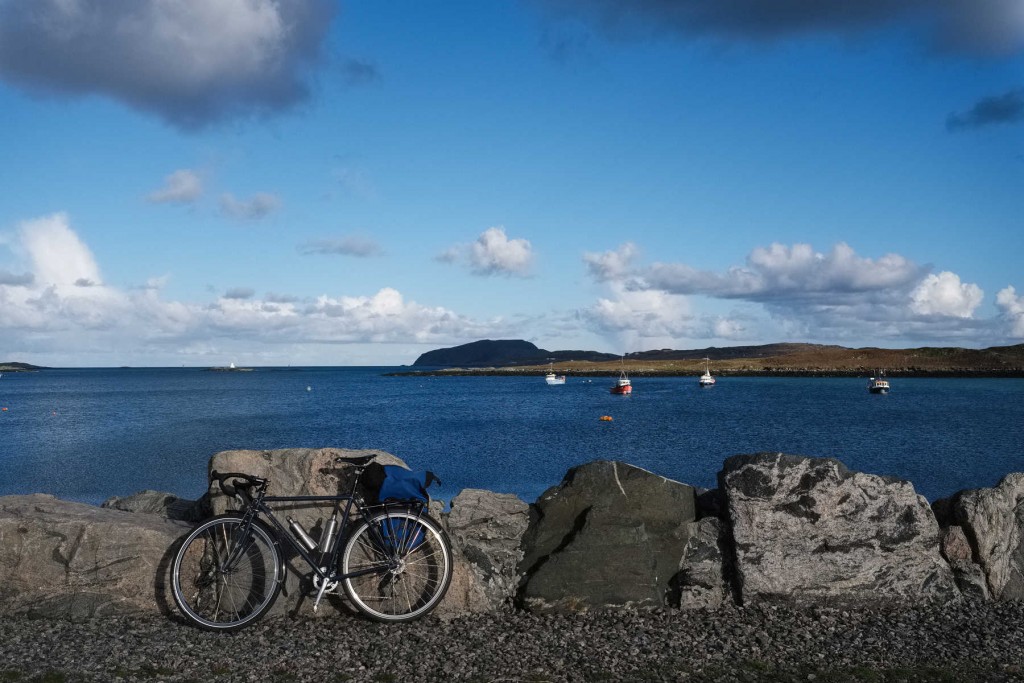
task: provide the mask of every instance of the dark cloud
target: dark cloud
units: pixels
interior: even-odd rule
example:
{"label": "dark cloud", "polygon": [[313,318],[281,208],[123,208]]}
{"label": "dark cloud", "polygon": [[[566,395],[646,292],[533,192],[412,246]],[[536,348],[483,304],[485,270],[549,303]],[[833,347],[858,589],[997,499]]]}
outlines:
{"label": "dark cloud", "polygon": [[589,56],[589,48],[590,34],[578,30],[570,31],[563,28],[558,30],[545,30],[540,37],[539,44],[552,60],[562,64],[569,63],[579,58]]}
{"label": "dark cloud", "polygon": [[947,119],[946,125],[948,130],[953,131],[978,128],[991,125],[1013,123],[1024,121],[1024,88],[1012,90],[1002,95],[986,97],[980,100],[972,107],[964,112],[951,114]]}
{"label": "dark cloud", "polygon": [[252,288],[244,287],[235,287],[227,290],[224,295],[225,299],[245,300],[253,298],[256,292]]}
{"label": "dark cloud", "polygon": [[309,93],[305,78],[308,68],[319,61],[322,43],[336,8],[333,0],[75,0],[34,0],[30,2],[0,2],[0,78],[33,91],[79,96],[97,94],[108,96],[159,116],[177,127],[192,129],[232,117],[279,112],[307,99]]}
{"label": "dark cloud", "polygon": [[4,270],[0,270],[0,285],[15,286],[28,286],[33,284],[35,279],[32,273],[15,274]]}
{"label": "dark cloud", "polygon": [[1024,45],[1024,28],[1020,20],[1019,0],[638,0],[626,3],[615,0],[548,0],[544,3],[564,15],[583,16],[608,33],[636,37],[655,34],[667,34],[744,41],[773,41],[810,33],[852,34],[892,24],[909,25],[922,30],[932,44],[948,49],[979,53],[1003,53],[1015,51]]}
{"label": "dark cloud", "polygon": [[269,292],[265,295],[264,300],[271,303],[280,304],[296,303],[302,300],[299,297],[291,295]]}
{"label": "dark cloud", "polygon": [[355,59],[350,59],[341,64],[341,74],[344,81],[347,85],[354,86],[368,84],[380,80],[380,73],[375,65],[367,61]]}
{"label": "dark cloud", "polygon": [[220,206],[222,213],[233,218],[241,220],[261,220],[280,208],[282,202],[276,195],[269,193],[257,193],[247,200],[240,200],[230,193],[224,193],[220,200]]}
{"label": "dark cloud", "polygon": [[301,254],[308,255],[342,255],[360,257],[380,256],[384,252],[379,245],[369,238],[356,236],[347,236],[341,238],[316,240],[305,243],[298,247]]}

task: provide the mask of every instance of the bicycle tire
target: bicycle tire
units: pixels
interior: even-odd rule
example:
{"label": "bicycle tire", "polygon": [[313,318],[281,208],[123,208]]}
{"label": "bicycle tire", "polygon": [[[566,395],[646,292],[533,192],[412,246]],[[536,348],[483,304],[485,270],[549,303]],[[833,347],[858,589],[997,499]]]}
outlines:
{"label": "bicycle tire", "polygon": [[417,619],[432,611],[444,596],[451,582],[453,559],[450,542],[438,523],[425,514],[416,514],[406,509],[380,513],[361,523],[349,537],[343,552],[341,564],[342,575],[377,567],[377,572],[343,579],[344,589],[353,605],[369,619],[384,622],[405,622]]}
{"label": "bicycle tire", "polygon": [[259,520],[253,519],[245,538],[241,538],[242,520],[238,514],[227,513],[210,519],[193,530],[179,545],[172,567],[172,595],[179,609],[190,622],[204,629],[224,632],[237,630],[254,622],[272,607],[280,592],[284,571],[281,555],[273,532]]}

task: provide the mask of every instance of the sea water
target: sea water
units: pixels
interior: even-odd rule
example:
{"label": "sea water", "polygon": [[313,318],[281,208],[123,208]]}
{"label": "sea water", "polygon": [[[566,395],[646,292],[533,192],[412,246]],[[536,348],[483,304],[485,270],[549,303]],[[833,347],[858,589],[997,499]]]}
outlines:
{"label": "sea water", "polygon": [[931,501],[968,487],[993,486],[1005,473],[1024,470],[1024,379],[893,379],[890,395],[869,395],[865,378],[721,378],[713,388],[699,388],[696,378],[634,378],[632,396],[610,395],[613,378],[569,378],[564,386],[548,386],[541,377],[387,377],[400,368],[257,368],[250,372],[214,372],[197,369],[59,369],[28,373],[5,373],[0,382],[0,453],[0,495],[40,492],[89,503],[150,488],[194,499],[204,491],[208,458],[220,450],[324,447],[384,450],[400,457],[416,468],[434,470],[444,483],[433,494],[447,500],[465,487],[512,493],[529,502],[560,480],[570,467],[597,459],[620,460],[698,487],[713,488],[723,460],[733,454],[772,451],[838,458],[851,469],[909,480]]}

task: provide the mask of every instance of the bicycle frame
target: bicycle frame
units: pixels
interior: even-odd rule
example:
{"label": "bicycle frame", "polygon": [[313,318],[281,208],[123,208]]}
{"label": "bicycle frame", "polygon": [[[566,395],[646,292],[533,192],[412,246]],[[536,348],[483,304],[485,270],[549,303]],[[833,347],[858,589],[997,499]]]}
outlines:
{"label": "bicycle frame", "polygon": [[[397,566],[396,551],[392,549],[388,554],[386,565],[364,569],[346,574],[338,574],[336,570],[339,552],[344,547],[350,531],[349,522],[354,508],[368,525],[372,517],[369,506],[363,505],[357,490],[362,469],[357,469],[352,489],[348,494],[296,496],[268,496],[260,489],[254,498],[245,488],[237,488],[245,505],[242,530],[248,531],[252,519],[263,516],[271,522],[279,539],[284,538],[322,581],[338,581],[376,573],[382,573]],[[278,518],[268,503],[304,503],[334,503],[335,515],[340,510],[342,501],[346,503],[339,523],[338,531],[330,542],[332,547],[320,550],[320,561],[314,559],[312,553],[317,552],[308,550]],[[371,525],[370,532],[381,549],[387,549],[389,545],[379,531]],[[417,518],[422,514],[423,504],[403,503],[395,506],[404,509],[416,508]],[[387,503],[380,505],[387,513]],[[280,579],[284,580],[285,572]]]}

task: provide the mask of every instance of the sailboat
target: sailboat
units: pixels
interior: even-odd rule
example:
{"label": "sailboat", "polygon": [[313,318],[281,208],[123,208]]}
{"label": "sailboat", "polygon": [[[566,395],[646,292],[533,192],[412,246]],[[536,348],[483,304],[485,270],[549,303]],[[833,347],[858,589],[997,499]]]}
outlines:
{"label": "sailboat", "polygon": [[716,379],[710,374],[709,367],[709,358],[705,357],[706,365],[704,374],[700,376],[698,382],[701,387],[708,387],[712,386],[716,383]]}

